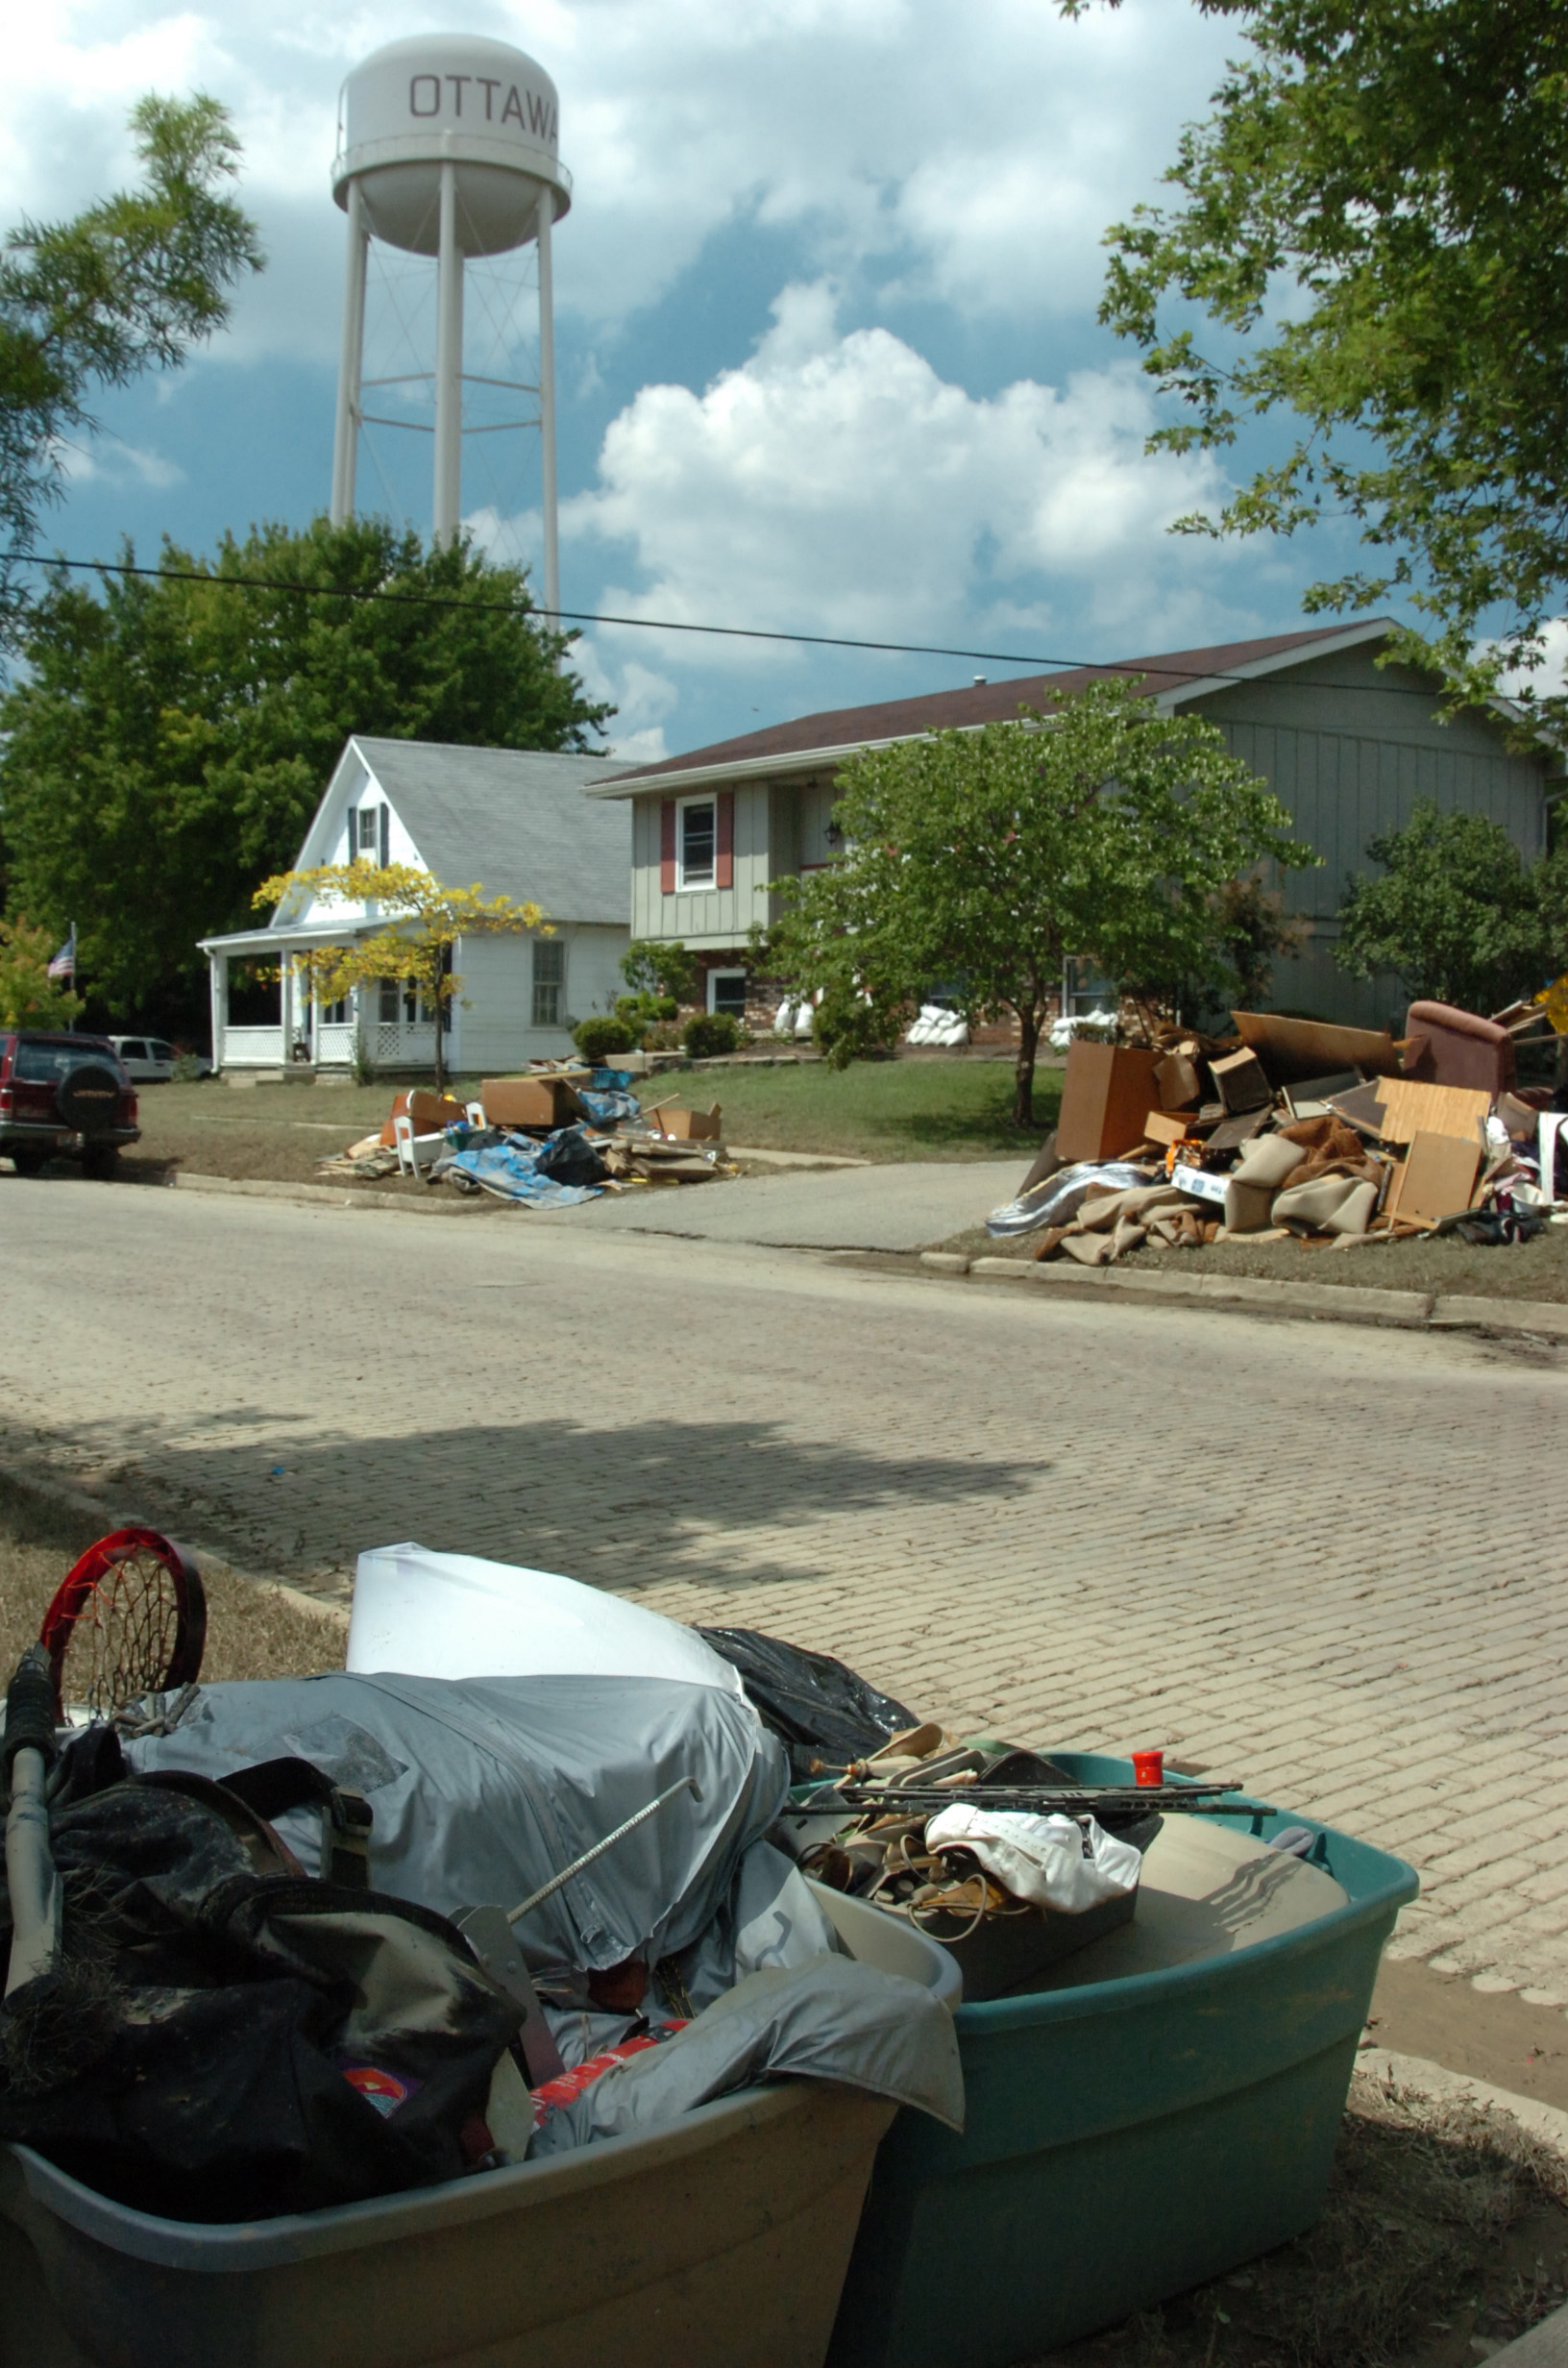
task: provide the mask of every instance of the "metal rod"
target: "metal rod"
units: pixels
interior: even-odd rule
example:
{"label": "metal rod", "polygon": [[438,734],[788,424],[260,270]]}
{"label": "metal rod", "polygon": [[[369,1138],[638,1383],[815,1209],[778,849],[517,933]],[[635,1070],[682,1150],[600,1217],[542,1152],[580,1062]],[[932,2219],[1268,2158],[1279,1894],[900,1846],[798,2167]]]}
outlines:
{"label": "metal rod", "polygon": [[689,1788],[695,1800],[701,1800],[700,1789],[696,1780],[689,1776],[679,1780],[628,1818],[507,1913],[506,1923],[513,1924],[559,1889],[630,1833],[650,1818],[678,1793]]}
{"label": "metal rod", "polygon": [[541,449],[544,606],[551,628],[557,627],[560,597],[558,549],[551,232],[553,219],[553,188],[547,183],[541,188],[537,211],[539,310],[539,388]]}
{"label": "metal rod", "polygon": [[433,540],[440,545],[455,541],[460,525],[461,413],[461,382],[463,326],[463,258],[457,235],[456,163],[448,158],[440,165],[438,289],[433,511]]}
{"label": "metal rod", "polygon": [[364,223],[362,190],[357,177],[349,184],[347,213],[348,225],[347,276],[335,431],[331,522],[339,526],[353,515],[355,505],[360,381],[363,355],[368,234]]}

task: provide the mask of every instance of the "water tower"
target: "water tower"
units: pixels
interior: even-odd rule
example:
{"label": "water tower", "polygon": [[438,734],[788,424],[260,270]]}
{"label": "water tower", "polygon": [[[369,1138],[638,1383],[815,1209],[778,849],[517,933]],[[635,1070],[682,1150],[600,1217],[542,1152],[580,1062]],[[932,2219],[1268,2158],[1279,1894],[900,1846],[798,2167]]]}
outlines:
{"label": "water tower", "polygon": [[538,384],[514,390],[537,398],[541,448],[545,611],[559,607],[551,231],[570,206],[571,179],[558,160],[558,96],[550,75],[523,52],[498,40],[462,35],[435,35],[392,41],[351,72],[342,88],[332,188],[348,218],[348,263],[331,514],[335,524],[352,515],[360,422],[368,254],[372,236],[396,250],[438,259],[434,370],[401,375],[434,379],[433,534],[438,542],[455,537],[461,515],[464,259],[506,254],[536,241],[538,269]]}

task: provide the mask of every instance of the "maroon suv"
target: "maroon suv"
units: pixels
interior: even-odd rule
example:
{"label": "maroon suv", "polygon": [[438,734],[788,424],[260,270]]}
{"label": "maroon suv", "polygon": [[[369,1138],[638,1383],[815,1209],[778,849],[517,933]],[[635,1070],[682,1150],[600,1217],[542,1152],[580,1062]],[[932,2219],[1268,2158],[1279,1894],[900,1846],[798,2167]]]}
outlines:
{"label": "maroon suv", "polygon": [[120,1060],[106,1037],[17,1029],[0,1032],[0,1152],[10,1156],[18,1174],[37,1174],[52,1156],[77,1155],[86,1175],[106,1180],[114,1176],[120,1148],[138,1140],[137,1098]]}

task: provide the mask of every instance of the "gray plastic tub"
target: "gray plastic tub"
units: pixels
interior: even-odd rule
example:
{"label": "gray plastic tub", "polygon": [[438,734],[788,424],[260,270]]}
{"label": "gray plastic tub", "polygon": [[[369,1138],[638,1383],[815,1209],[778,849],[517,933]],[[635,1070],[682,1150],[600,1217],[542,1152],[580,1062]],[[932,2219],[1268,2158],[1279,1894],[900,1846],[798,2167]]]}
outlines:
{"label": "gray plastic tub", "polygon": [[[719,2100],[658,2134],[616,2138],[565,2157],[370,2202],[248,2225],[193,2225],[143,2214],[96,2194],[24,2147],[0,2148],[0,2368],[821,2368],[876,2148],[893,2117],[893,2105],[846,2086],[796,2081]],[[857,1902],[819,1893],[854,1956],[925,1984],[955,2008],[960,1985],[951,1959],[919,1933]]]}

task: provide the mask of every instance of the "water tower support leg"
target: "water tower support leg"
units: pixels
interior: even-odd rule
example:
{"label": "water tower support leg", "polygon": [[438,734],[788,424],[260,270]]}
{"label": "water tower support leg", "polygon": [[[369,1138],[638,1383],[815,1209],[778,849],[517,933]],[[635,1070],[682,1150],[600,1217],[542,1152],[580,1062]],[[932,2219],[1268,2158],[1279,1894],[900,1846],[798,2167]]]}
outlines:
{"label": "water tower support leg", "polygon": [[553,340],[551,235],[553,213],[553,192],[548,185],[541,189],[537,217],[539,302],[539,396],[541,434],[544,608],[554,626],[560,599],[558,562],[555,399]]}
{"label": "water tower support leg", "polygon": [[368,234],[364,225],[362,192],[357,179],[350,183],[348,196],[347,274],[335,429],[331,517],[332,525],[343,524],[354,512],[365,306]]}
{"label": "water tower support leg", "polygon": [[456,164],[447,160],[440,166],[439,259],[437,345],[435,381],[433,538],[437,545],[455,540],[460,523],[461,390],[463,326],[463,259],[457,240]]}

